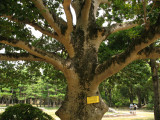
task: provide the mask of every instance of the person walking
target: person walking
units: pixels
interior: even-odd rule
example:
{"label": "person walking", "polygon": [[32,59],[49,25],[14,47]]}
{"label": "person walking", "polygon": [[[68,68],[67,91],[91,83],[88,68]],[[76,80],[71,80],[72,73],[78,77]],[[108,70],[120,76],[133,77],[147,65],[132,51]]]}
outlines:
{"label": "person walking", "polygon": [[134,104],[134,110],[133,114],[136,115],[136,112],[137,106],[138,105]]}
{"label": "person walking", "polygon": [[133,107],[134,109],[133,103],[131,103],[129,109],[130,107],[130,114],[133,114]]}

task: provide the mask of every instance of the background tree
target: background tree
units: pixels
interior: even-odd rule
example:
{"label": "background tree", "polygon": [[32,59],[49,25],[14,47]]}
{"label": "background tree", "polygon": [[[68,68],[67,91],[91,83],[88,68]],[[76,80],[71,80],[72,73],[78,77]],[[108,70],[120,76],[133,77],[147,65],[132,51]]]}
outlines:
{"label": "background tree", "polygon": [[145,97],[141,95],[145,95],[145,90],[146,92],[148,91],[144,89],[146,89],[145,86],[146,85],[148,80],[150,77],[150,73],[149,66],[143,61],[137,61],[129,65],[125,68],[122,70],[122,74],[120,75],[122,80],[119,82],[123,84],[121,85],[125,85],[128,89],[128,94],[130,99],[130,103],[133,103],[134,96],[136,95],[138,98],[138,106],[141,107],[142,98],[143,98]]}
{"label": "background tree", "polygon": [[[105,0],[81,0],[83,1],[75,0],[65,0],[63,1],[59,0],[55,1],[49,0],[50,1],[36,0],[6,0],[0,2],[0,38],[1,48],[5,48],[5,53],[0,55],[0,60],[19,61],[17,60],[32,61],[42,61],[51,64],[57,69],[63,72],[66,79],[67,86],[67,90],[64,102],[60,108],[56,113],[63,120],[71,119],[78,120],[76,119],[91,120],[100,120],[104,114],[108,109],[101,98],[98,90],[99,84],[107,78],[115,74],[133,61],[140,59],[150,58],[154,59],[160,56],[158,47],[148,48],[149,45],[160,38],[160,14],[159,1],[135,1],[137,0],[129,1],[115,0],[111,1]],[[134,38],[132,40],[123,51],[119,51],[119,54],[107,57],[103,62],[99,62],[98,57],[98,50],[102,41],[106,40],[108,36],[116,32],[134,27],[139,24],[144,23],[142,31]],[[33,36],[27,25],[29,25],[40,31],[43,35],[42,39],[38,39]],[[99,103],[93,104],[87,104],[87,97],[91,96],[99,96],[100,99]],[[73,24],[71,4],[76,15],[76,24]],[[63,20],[60,16],[63,12],[66,16],[66,20]],[[125,19],[132,19],[132,22],[124,22]],[[102,26],[105,21],[109,24],[105,27]],[[56,49],[59,42],[61,51]],[[101,9],[104,10],[104,14],[99,14]]]}
{"label": "background tree", "polygon": [[[148,94],[148,90],[146,88],[148,87],[144,86],[148,83],[148,79],[150,76],[150,72],[149,67],[147,63],[143,61],[136,61],[126,67],[122,70],[116,74],[109,78],[104,82],[102,84],[100,87],[100,90],[102,94],[102,97],[106,95],[106,96],[110,98],[105,100],[108,101],[110,106],[111,106],[110,101],[112,100],[110,100],[113,96],[111,95],[111,91],[113,91],[113,94],[116,94],[114,98],[117,99],[112,101],[114,104],[112,105],[116,104],[120,106],[129,104],[127,99],[125,98],[129,98],[130,99],[130,103],[132,103],[136,96],[138,96],[138,106],[141,107],[141,99],[142,99],[146,98],[144,94]],[[102,62],[103,60],[108,58],[115,54],[118,54],[125,50],[132,40],[139,36],[143,28],[140,26],[139,26],[132,29],[117,32],[113,34],[108,37],[108,41],[103,42],[100,47],[99,50],[99,61]],[[120,96],[122,102],[118,101],[117,101],[119,98]],[[108,94],[104,94],[103,90],[104,91],[107,91]],[[117,92],[114,91],[117,90]],[[124,99],[121,98],[123,97]]]}
{"label": "background tree", "polygon": [[[101,84],[100,89],[102,96],[109,104],[110,106],[110,98],[112,98],[112,106],[129,106],[130,103],[135,103],[135,100],[138,104],[138,107],[141,107],[142,103],[143,105],[148,104],[148,98],[150,95],[150,91],[152,91],[153,92],[150,85],[148,87],[148,84],[151,84],[150,79],[150,69],[147,63],[143,61],[136,61],[126,67],[122,70],[116,74],[109,78]],[[103,93],[107,91],[107,95]],[[107,98],[109,99],[106,99]]]}
{"label": "background tree", "polygon": [[151,69],[152,73],[152,77],[154,92],[154,112],[155,120],[159,120],[160,118],[160,116],[158,115],[160,111],[160,90],[159,92],[160,88],[160,84],[159,75],[158,70],[159,72],[158,68],[159,70],[159,65],[157,63],[155,59],[151,59],[150,62]]}
{"label": "background tree", "polygon": [[2,102],[3,100],[6,104],[6,106],[9,106],[10,101],[12,96],[11,89],[9,88],[2,88],[2,92],[1,90],[0,95],[2,98]]}
{"label": "background tree", "polygon": [[[1,98],[2,104],[6,104],[5,103],[8,105],[12,103],[12,104],[19,103],[27,103],[34,104],[38,106],[39,105],[41,106],[42,104],[50,106],[55,106],[53,107],[60,105],[62,100],[64,99],[64,97],[66,86],[64,80],[64,76],[58,71],[51,69],[51,66],[42,64],[43,65],[43,69],[41,73],[40,72],[39,74],[40,70],[33,70],[30,65],[26,65],[25,67],[17,65],[13,66],[13,71],[11,68],[8,73],[11,73],[6,76],[4,73],[7,73],[7,69],[5,72],[5,68],[1,73],[1,81],[0,79],[1,85]],[[2,68],[3,69],[4,65],[0,65]],[[55,77],[50,77],[53,76]],[[14,76],[13,74],[14,72]]]}

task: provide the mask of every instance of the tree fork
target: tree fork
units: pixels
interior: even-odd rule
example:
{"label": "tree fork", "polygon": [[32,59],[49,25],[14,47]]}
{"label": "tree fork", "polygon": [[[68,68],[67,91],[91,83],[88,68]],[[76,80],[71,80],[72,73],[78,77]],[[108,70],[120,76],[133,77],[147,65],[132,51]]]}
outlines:
{"label": "tree fork", "polygon": [[[66,70],[65,75],[65,76],[67,79],[68,83],[67,92],[63,103],[62,104],[62,105],[56,113],[57,116],[63,120],[101,120],[104,114],[104,113],[108,111],[108,107],[104,102],[101,97],[98,89],[99,83],[95,84],[92,76],[94,76],[95,75],[91,71],[83,69],[81,70],[75,70],[76,69],[80,69],[75,67],[74,69],[72,67],[72,70]],[[99,103],[87,104],[87,97],[91,97],[92,96],[99,96]],[[84,67],[87,64],[83,64],[83,62],[80,62]],[[94,66],[93,64],[92,68]],[[83,61],[83,59],[81,60]],[[85,73],[87,74],[84,74]]]}

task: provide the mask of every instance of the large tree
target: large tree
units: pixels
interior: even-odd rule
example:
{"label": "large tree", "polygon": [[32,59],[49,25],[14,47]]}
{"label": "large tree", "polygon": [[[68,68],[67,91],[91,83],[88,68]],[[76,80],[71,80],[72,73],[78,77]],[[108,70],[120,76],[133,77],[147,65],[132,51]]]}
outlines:
{"label": "large tree", "polygon": [[[56,113],[62,120],[100,120],[108,108],[103,101],[100,96],[98,89],[99,84],[106,79],[119,71],[133,61],[140,59],[150,58],[154,59],[160,57],[160,50],[158,47],[150,48],[148,46],[160,38],[160,16],[159,0],[145,0],[141,1],[131,0],[89,0],[4,0],[0,2],[0,47],[5,49],[5,53],[0,55],[0,60],[15,61],[23,60],[24,61],[42,61],[51,64],[57,69],[63,72],[67,82],[67,91],[65,99],[61,107]],[[116,32],[132,28],[139,25],[136,23],[142,24],[143,32],[140,32],[138,36],[135,36],[132,41],[125,50],[120,52],[112,56],[107,57],[105,61],[102,63],[98,61],[98,50],[102,42],[108,38],[108,36]],[[29,25],[40,31],[43,35],[40,40],[36,38],[31,34],[31,30],[25,25]],[[87,98],[92,96],[99,96],[99,103],[87,104]],[[76,16],[76,24],[73,24],[72,12],[71,11],[71,5]],[[64,12],[66,20],[62,19],[61,16]],[[101,26],[105,22],[109,24],[105,27]],[[134,21],[125,22],[126,19]],[[66,54],[61,55],[59,54],[63,52]]]}

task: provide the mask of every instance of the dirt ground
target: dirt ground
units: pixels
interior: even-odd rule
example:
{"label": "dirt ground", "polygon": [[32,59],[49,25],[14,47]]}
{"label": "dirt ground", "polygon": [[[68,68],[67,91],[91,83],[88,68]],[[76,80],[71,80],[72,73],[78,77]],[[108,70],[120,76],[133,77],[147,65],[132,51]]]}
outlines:
{"label": "dirt ground", "polygon": [[[107,112],[103,117],[102,120],[154,120],[154,115],[153,111],[142,110],[138,110],[136,111],[136,115],[130,114],[130,111],[125,109],[117,109],[116,111],[118,112],[116,113]],[[45,110],[45,112],[53,116],[56,120],[61,120],[54,114],[56,110]]]}
{"label": "dirt ground", "polygon": [[[144,109],[139,110],[139,108],[136,112],[136,115],[130,114],[130,113],[129,109],[123,108],[125,109],[120,108],[122,109],[115,109],[116,112],[106,112],[102,119],[103,120],[154,120],[154,113],[153,111],[143,110]],[[55,112],[58,110],[56,109],[47,109],[43,108],[43,109],[41,108],[43,111],[50,115],[57,120],[61,120],[55,115]],[[0,113],[4,112],[4,108],[2,107],[0,107]]]}
{"label": "dirt ground", "polygon": [[107,112],[104,116],[102,120],[154,120],[154,115],[153,111],[142,110],[138,110],[137,109],[136,114],[132,115],[134,114],[131,114],[129,110],[124,110],[120,109],[122,110],[117,110],[117,113],[113,113]]}

